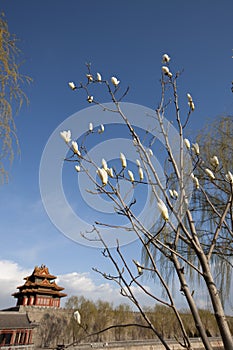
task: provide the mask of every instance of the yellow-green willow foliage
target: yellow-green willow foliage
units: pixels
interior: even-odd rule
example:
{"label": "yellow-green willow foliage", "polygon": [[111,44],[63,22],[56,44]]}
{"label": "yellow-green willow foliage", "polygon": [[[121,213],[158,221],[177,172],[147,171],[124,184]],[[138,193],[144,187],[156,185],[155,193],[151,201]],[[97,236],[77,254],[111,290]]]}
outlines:
{"label": "yellow-green willow foliage", "polygon": [[21,87],[24,82],[30,82],[31,80],[29,77],[21,75],[19,69],[21,64],[20,60],[20,51],[17,45],[17,38],[9,32],[7,21],[3,13],[0,16],[0,178],[1,182],[7,179],[7,173],[6,166],[7,162],[12,162],[14,156],[15,150],[19,150],[19,148],[14,119],[15,113],[16,115],[24,101],[28,102],[27,97]]}

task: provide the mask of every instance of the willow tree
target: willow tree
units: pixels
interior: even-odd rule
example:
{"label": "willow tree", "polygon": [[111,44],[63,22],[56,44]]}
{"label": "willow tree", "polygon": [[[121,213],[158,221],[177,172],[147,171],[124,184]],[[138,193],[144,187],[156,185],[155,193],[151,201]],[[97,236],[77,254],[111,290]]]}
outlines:
{"label": "willow tree", "polygon": [[18,41],[15,35],[12,35],[9,30],[7,21],[3,13],[0,17],[0,174],[2,182],[8,178],[7,164],[12,162],[16,150],[19,151],[19,145],[16,131],[16,127],[14,117],[18,112],[24,100],[28,102],[27,98],[21,87],[24,82],[30,82],[30,78],[21,74],[20,71],[20,50],[17,45]]}
{"label": "willow tree", "polygon": [[232,164],[233,154],[233,116],[220,116],[214,120],[209,122],[198,132],[197,140],[202,150],[202,159],[205,161],[212,158],[216,154],[221,161],[220,165],[226,173]]}
{"label": "willow tree", "polygon": [[[120,293],[131,301],[141,314],[144,324],[141,325],[151,330],[161,342],[165,349],[171,349],[170,345],[150,318],[150,316],[138,299],[135,288],[141,290],[151,301],[169,307],[176,317],[182,336],[181,345],[187,349],[192,349],[192,344],[189,338],[176,303],[178,293],[184,297],[192,315],[197,331],[205,349],[211,350],[212,346],[201,317],[198,306],[199,299],[198,294],[191,288],[190,275],[200,280],[211,305],[225,349],[233,349],[233,341],[218,288],[216,273],[216,266],[222,258],[218,253],[220,247],[228,244],[232,246],[232,241],[227,239],[233,235],[229,221],[232,217],[233,175],[229,167],[218,172],[216,164],[221,161],[214,155],[206,163],[202,162],[200,145],[196,141],[185,138],[184,131],[195,110],[195,104],[190,93],[187,93],[187,107],[182,114],[177,84],[180,73],[173,73],[170,66],[170,58],[166,53],[163,58],[160,101],[155,111],[137,106],[128,108],[122,101],[129,89],[121,90],[121,83],[114,75],[109,82],[98,73],[94,75],[89,65],[85,83],[77,85],[73,82],[68,83],[73,91],[84,91],[88,104],[94,104],[104,113],[112,114],[115,122],[119,119],[125,125],[130,142],[124,151],[122,141],[115,145],[119,152],[118,164],[115,158],[96,160],[97,153],[90,153],[87,145],[89,139],[104,132],[104,125],[99,125],[97,129],[90,123],[89,128],[83,137],[74,138],[71,130],[61,130],[61,136],[68,147],[67,161],[74,162],[77,173],[86,175],[94,187],[87,189],[91,196],[108,198],[108,206],[112,205],[115,215],[124,218],[128,223],[117,224],[114,220],[105,221],[94,220],[92,232],[81,233],[89,240],[99,242],[103,247],[103,256],[110,260],[116,272],[108,273],[95,268],[95,270],[108,280],[114,281],[119,287]],[[122,249],[121,242],[116,240],[115,252],[106,241],[108,236],[103,232],[105,228],[112,229],[116,237],[118,230],[126,236],[132,234],[137,238],[140,249],[134,252],[133,260],[126,248]],[[142,199],[135,194],[129,199],[122,189],[122,181],[127,183],[133,191],[142,188],[141,194],[149,190],[149,208],[144,216],[137,213]],[[211,229],[203,220],[199,206],[191,194],[202,197],[215,214],[214,225]],[[141,277],[148,271],[154,275],[155,289],[146,288]],[[112,101],[110,105],[102,102],[98,95],[98,88],[107,90]],[[219,197],[224,196],[223,205],[220,211],[211,195],[218,190]],[[134,165],[128,162],[129,144],[133,147],[137,156],[134,160]],[[164,266],[174,271],[175,281],[167,278]],[[148,263],[146,266],[140,263],[141,250],[145,251]],[[140,114],[139,123],[135,123],[134,117],[136,113]],[[163,162],[162,170],[158,165]],[[161,142],[164,148],[161,152]]]}
{"label": "willow tree", "polygon": [[[215,263],[218,287],[223,302],[227,302],[230,294],[230,289],[232,278],[232,271],[233,237],[232,233],[233,227],[233,218],[231,198],[232,189],[231,182],[231,173],[233,166],[233,127],[232,116],[221,116],[210,122],[200,130],[197,136],[197,140],[200,150],[200,155],[197,163],[196,172],[200,181],[205,182],[205,193],[202,191],[197,191],[193,197],[193,209],[195,217],[202,217],[199,221],[199,231],[208,238],[209,232],[213,232],[219,217],[224,216],[224,223],[221,227],[221,231],[215,244],[212,250],[212,263]],[[207,185],[206,181],[209,177],[205,170],[207,166],[211,172],[211,182]],[[229,203],[230,210],[226,213],[226,203]]]}

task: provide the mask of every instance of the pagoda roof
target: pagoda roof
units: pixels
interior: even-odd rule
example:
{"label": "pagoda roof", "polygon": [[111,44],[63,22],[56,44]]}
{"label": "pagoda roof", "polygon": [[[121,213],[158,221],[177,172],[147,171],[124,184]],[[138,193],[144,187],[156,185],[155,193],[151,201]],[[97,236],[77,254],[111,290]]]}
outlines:
{"label": "pagoda roof", "polygon": [[56,291],[51,290],[47,289],[34,288],[30,289],[32,288],[28,289],[24,289],[23,291],[16,292],[12,294],[12,296],[17,297],[21,295],[23,292],[24,296],[26,294],[30,294],[51,295],[56,296],[60,298],[63,297],[67,296],[67,294]]}
{"label": "pagoda roof", "polygon": [[25,280],[32,279],[34,277],[38,277],[45,278],[49,280],[52,279],[56,279],[56,276],[50,274],[48,268],[43,263],[40,267],[36,265],[31,275],[24,278]]}
{"label": "pagoda roof", "polygon": [[24,278],[26,281],[23,285],[16,287],[19,291],[12,294],[15,298],[18,298],[24,294],[38,294],[56,296],[60,298],[68,295],[60,292],[65,289],[64,288],[57,285],[55,281],[51,281],[57,278],[56,277],[56,276],[51,275],[49,272],[48,267],[42,264],[40,267],[36,266],[35,267],[31,275]]}
{"label": "pagoda roof", "polygon": [[39,287],[46,288],[53,289],[57,291],[58,291],[64,290],[64,288],[59,286],[54,282],[51,283],[51,282],[46,279],[43,280],[39,282],[33,282],[29,280],[26,281],[24,285],[18,286],[17,289],[19,289],[23,291],[26,288],[31,288],[36,287],[41,288]]}
{"label": "pagoda roof", "polygon": [[1,311],[0,314],[0,329],[26,329],[33,328],[36,326],[31,323],[30,322],[28,317],[26,313],[22,313],[10,311]]}

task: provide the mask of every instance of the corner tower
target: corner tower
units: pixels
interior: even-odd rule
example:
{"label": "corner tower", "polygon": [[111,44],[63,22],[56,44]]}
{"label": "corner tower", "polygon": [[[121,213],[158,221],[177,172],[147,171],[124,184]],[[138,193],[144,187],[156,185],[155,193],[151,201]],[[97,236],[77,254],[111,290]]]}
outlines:
{"label": "corner tower", "polygon": [[39,266],[41,267],[35,266],[34,270],[30,276],[23,278],[27,281],[22,286],[16,287],[19,291],[12,294],[17,300],[17,306],[33,306],[37,307],[60,308],[60,299],[67,294],[60,292],[65,289],[59,286],[54,282],[57,277],[50,274],[48,268],[44,265]]}

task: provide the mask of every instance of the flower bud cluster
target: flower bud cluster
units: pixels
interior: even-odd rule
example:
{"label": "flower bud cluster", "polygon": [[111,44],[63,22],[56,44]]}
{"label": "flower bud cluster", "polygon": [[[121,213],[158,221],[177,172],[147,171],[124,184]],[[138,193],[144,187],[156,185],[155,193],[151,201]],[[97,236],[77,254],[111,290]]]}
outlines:
{"label": "flower bud cluster", "polygon": [[192,97],[188,92],[187,94],[188,102],[189,108],[190,106],[191,111],[194,111],[195,107]]}
{"label": "flower bud cluster", "polygon": [[170,57],[168,54],[164,54],[162,57],[162,63],[165,64],[167,64],[163,66],[162,67],[162,71],[164,74],[165,75],[169,77],[170,78],[172,78],[172,73],[170,71],[168,66],[167,65],[169,63],[171,58]]}
{"label": "flower bud cluster", "polygon": [[[99,83],[103,82],[103,80],[101,75],[98,71],[96,74],[96,78],[91,74],[90,73],[86,74],[86,77],[88,81],[88,84],[93,83]],[[120,83],[120,80],[114,76],[111,77],[111,82],[114,86],[116,89]],[[73,91],[77,89],[77,85],[73,81],[69,81],[71,82],[68,82],[68,86],[69,86],[72,91],[73,89]],[[94,100],[94,96],[90,95],[87,96],[87,101],[88,103],[92,103]],[[81,83],[79,88],[83,87]]]}

